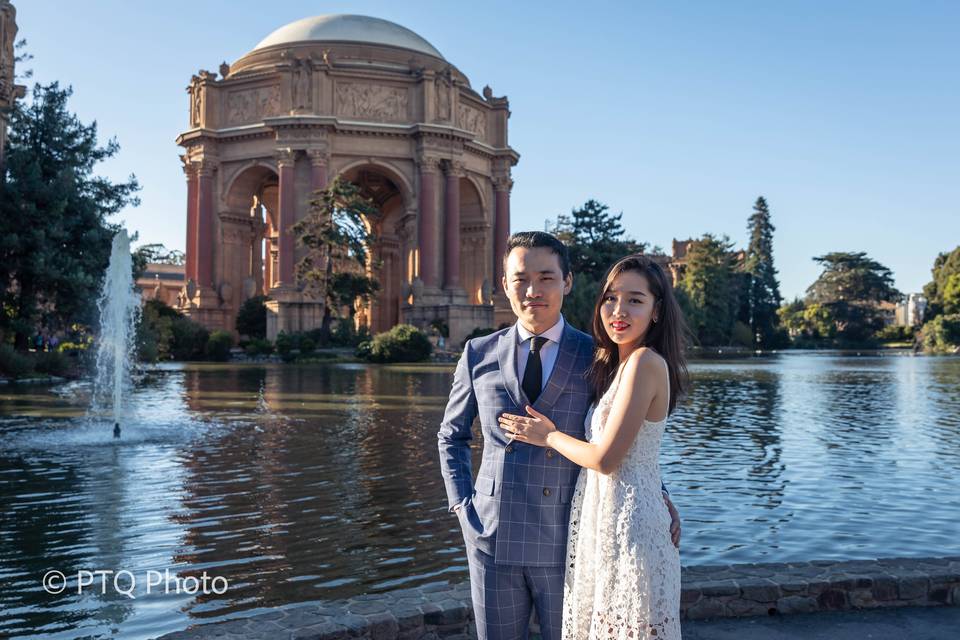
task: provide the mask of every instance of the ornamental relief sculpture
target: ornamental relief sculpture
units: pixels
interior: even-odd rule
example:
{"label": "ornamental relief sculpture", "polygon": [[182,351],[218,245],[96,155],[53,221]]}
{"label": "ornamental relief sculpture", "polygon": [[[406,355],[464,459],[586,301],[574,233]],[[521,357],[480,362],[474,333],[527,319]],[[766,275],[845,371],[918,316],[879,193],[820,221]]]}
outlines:
{"label": "ornamental relief sculpture", "polygon": [[228,95],[227,102],[227,123],[232,125],[247,124],[259,121],[266,117],[276,116],[280,114],[280,86],[265,87],[233,92]]}
{"label": "ornamental relief sculpture", "polygon": [[473,132],[477,139],[486,139],[486,115],[478,109],[462,104],[458,106],[458,124],[460,128]]}
{"label": "ornamental relief sculpture", "polygon": [[382,122],[403,122],[408,120],[408,93],[406,89],[366,83],[349,82],[336,84],[336,115]]}

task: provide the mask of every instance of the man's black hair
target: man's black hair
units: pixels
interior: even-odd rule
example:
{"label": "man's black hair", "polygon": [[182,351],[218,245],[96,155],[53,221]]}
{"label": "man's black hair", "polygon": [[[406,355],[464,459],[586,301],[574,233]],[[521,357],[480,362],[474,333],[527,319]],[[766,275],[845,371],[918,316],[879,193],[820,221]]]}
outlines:
{"label": "man's black hair", "polygon": [[508,239],[505,252],[502,258],[504,276],[507,271],[507,262],[510,252],[516,247],[529,248],[544,247],[549,249],[558,257],[563,278],[567,277],[570,272],[570,265],[567,247],[554,236],[548,233],[539,231],[526,231],[512,234]]}

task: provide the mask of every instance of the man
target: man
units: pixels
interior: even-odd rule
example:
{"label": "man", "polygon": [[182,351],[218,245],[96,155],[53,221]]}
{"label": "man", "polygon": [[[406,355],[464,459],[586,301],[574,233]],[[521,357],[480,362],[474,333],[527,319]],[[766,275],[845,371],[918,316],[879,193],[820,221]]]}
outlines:
{"label": "man", "polygon": [[[561,314],[563,297],[571,291],[572,281],[566,247],[549,233],[525,232],[512,235],[507,244],[502,285],[519,322],[509,328],[468,342],[458,364],[443,420],[438,435],[441,467],[451,511],[456,512],[463,531],[471,579],[471,591],[479,640],[513,640],[527,637],[531,608],[535,608],[544,640],[560,640],[563,584],[570,504],[580,467],[550,449],[512,442],[496,420],[503,413],[526,414],[522,407],[529,405],[550,417],[559,430],[584,440],[584,423],[592,395],[585,374],[593,359],[593,338],[566,324]],[[484,440],[482,460],[475,483],[472,477],[470,446],[472,422],[479,416]],[[664,497],[674,521],[671,527],[676,542],[679,538],[679,517],[665,492]]]}

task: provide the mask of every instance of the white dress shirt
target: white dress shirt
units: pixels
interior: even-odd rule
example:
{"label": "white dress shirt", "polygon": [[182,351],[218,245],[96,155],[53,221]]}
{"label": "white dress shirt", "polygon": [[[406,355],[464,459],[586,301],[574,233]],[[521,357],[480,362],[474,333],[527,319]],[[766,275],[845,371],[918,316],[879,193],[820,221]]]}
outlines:
{"label": "white dress shirt", "polygon": [[[557,359],[560,341],[562,336],[565,322],[561,314],[557,323],[538,336],[548,339],[540,348],[540,355],[542,367],[542,377],[541,390],[545,389],[549,378]],[[531,347],[531,338],[538,334],[530,333],[518,320],[517,325],[518,330],[517,361],[519,380],[523,380],[525,370]]]}

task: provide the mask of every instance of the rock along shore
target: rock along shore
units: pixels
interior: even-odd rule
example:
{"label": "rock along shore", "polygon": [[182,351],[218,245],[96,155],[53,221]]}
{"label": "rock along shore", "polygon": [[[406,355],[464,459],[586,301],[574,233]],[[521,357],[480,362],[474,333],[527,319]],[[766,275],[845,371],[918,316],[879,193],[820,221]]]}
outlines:
{"label": "rock along shore", "polygon": [[[682,568],[681,618],[688,619],[759,616],[839,610],[951,605],[960,607],[960,557],[900,558],[859,561],[835,561],[695,566]],[[450,639],[467,640],[473,616],[468,582],[451,585],[443,584],[361,596],[320,605],[293,606],[246,618],[200,626],[162,636],[159,640],[199,640],[208,638],[326,640],[353,638],[376,640]]]}

